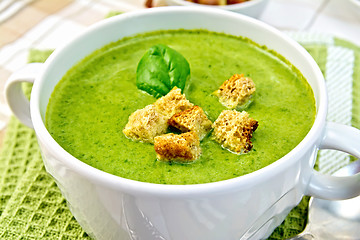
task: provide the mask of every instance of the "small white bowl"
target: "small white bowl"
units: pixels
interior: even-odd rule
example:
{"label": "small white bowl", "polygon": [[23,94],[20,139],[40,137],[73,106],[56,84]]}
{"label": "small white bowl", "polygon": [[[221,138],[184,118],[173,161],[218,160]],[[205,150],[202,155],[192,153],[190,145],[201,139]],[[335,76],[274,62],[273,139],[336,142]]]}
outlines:
{"label": "small white bowl", "polygon": [[184,0],[166,0],[167,5],[176,6],[203,6],[212,8],[216,8],[230,11],[246,15],[251,17],[258,18],[265,8],[268,2],[268,0],[251,0],[246,2],[234,4],[215,6],[217,5],[208,5],[195,3]]}

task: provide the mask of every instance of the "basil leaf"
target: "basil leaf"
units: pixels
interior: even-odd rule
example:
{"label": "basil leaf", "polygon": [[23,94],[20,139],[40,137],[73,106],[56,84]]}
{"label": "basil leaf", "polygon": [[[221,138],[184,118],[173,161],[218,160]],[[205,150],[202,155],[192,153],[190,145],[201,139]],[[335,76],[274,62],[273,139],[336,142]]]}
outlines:
{"label": "basil leaf", "polygon": [[186,59],[177,51],[163,44],[158,44],[151,47],[140,60],[137,67],[136,78],[136,84],[139,89],[143,90],[157,98],[165,95],[175,86],[183,90],[187,81],[190,76],[190,66]]}

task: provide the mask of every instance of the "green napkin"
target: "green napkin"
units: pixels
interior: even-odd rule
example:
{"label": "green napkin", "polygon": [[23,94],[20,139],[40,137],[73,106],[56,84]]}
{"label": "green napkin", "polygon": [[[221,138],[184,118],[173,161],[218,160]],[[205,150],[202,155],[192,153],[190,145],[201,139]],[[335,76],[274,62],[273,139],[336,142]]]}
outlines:
{"label": "green napkin", "polygon": [[359,129],[360,129],[360,46],[354,45],[354,44],[342,39],[335,38],[335,44],[342,47],[353,50],[355,59],[355,62],[353,70],[353,86],[352,99],[353,103],[352,116],[352,120],[351,125]]}
{"label": "green napkin", "polygon": [[[90,239],[77,222],[70,212],[65,201],[52,177],[46,172],[42,160],[34,131],[20,123],[15,117],[11,117],[7,129],[0,158],[0,239]],[[30,50],[29,55],[29,62],[43,62],[53,52],[50,50],[41,51],[39,50]],[[29,96],[31,89],[31,85],[25,83],[23,87],[25,93]]]}
{"label": "green napkin", "polygon": [[[9,121],[0,157],[0,239],[90,239],[73,217],[68,208],[65,200],[62,196],[53,179],[47,174],[43,165],[34,131],[21,124],[14,116]],[[290,237],[297,234],[302,231],[306,223],[308,201],[308,197],[304,197],[300,204],[292,210],[284,222],[275,230],[269,239],[282,239]],[[360,124],[360,99],[357,95],[360,91],[360,48],[352,44],[336,38],[336,45],[351,49],[355,52],[356,58],[356,63],[353,76],[355,80],[353,84],[353,93],[355,97],[353,101],[353,109],[352,124],[359,128]],[[317,44],[305,46],[317,62],[325,74],[327,59],[327,46]],[[52,51],[47,51],[31,50],[29,54],[29,62],[43,62]],[[25,92],[30,92],[30,86],[25,84],[24,88]]]}

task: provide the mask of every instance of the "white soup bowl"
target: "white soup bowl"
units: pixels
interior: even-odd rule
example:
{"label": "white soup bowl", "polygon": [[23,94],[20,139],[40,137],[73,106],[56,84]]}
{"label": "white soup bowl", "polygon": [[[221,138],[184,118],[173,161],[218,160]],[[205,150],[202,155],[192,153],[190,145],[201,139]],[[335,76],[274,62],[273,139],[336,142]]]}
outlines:
{"label": "white soup bowl", "polygon": [[[360,157],[360,131],[352,127],[326,122],[327,102],[326,86],[322,74],[314,60],[300,45],[275,29],[261,22],[249,17],[231,12],[207,8],[165,7],[144,10],[120,15],[100,22],[94,25],[65,45],[57,49],[44,64],[30,64],[10,77],[7,83],[5,92],[9,105],[15,114],[22,122],[35,130],[47,171],[53,176],[67,201],[74,216],[88,234],[97,239],[127,239],[216,240],[255,239],[266,238],[284,219],[292,208],[297,205],[304,195],[308,195],[328,199],[344,199],[360,195],[360,174],[344,178],[322,175],[313,169],[318,150],[326,148],[339,150]],[[302,72],[313,89],[317,109],[315,122],[306,137],[289,153],[272,164],[252,173],[232,179],[213,183],[189,185],[163,185],[135,181],[112,175],[94,168],[78,160],[63,149],[52,137],[47,130],[44,123],[45,115],[50,96],[55,86],[67,71],[75,64],[94,51],[111,42],[116,41],[124,37],[161,29],[202,29],[247,37],[261,45],[265,45],[283,56]],[[25,81],[34,82],[30,103],[22,94],[20,84]]]}

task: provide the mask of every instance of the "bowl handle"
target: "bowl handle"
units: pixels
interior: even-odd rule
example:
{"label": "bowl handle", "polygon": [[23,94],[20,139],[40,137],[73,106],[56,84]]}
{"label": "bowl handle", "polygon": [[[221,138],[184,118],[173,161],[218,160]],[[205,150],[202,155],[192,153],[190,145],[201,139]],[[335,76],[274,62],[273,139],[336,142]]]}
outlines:
{"label": "bowl handle", "polygon": [[42,69],[42,63],[31,63],[26,65],[21,69],[15,72],[10,76],[5,85],[5,95],[7,103],[10,108],[14,114],[22,123],[31,128],[33,128],[30,112],[30,105],[29,101],[22,90],[21,84],[24,82],[34,83],[35,78],[36,78]]}
{"label": "bowl handle", "polygon": [[[350,176],[342,176],[340,177],[325,175],[313,170],[307,190],[305,195],[315,196],[313,197],[331,200],[341,200],[355,197],[360,195],[360,173]],[[348,153],[360,159],[360,130],[353,127],[335,123],[329,123],[326,125],[324,138],[320,146],[320,149],[330,149],[337,150]]]}

